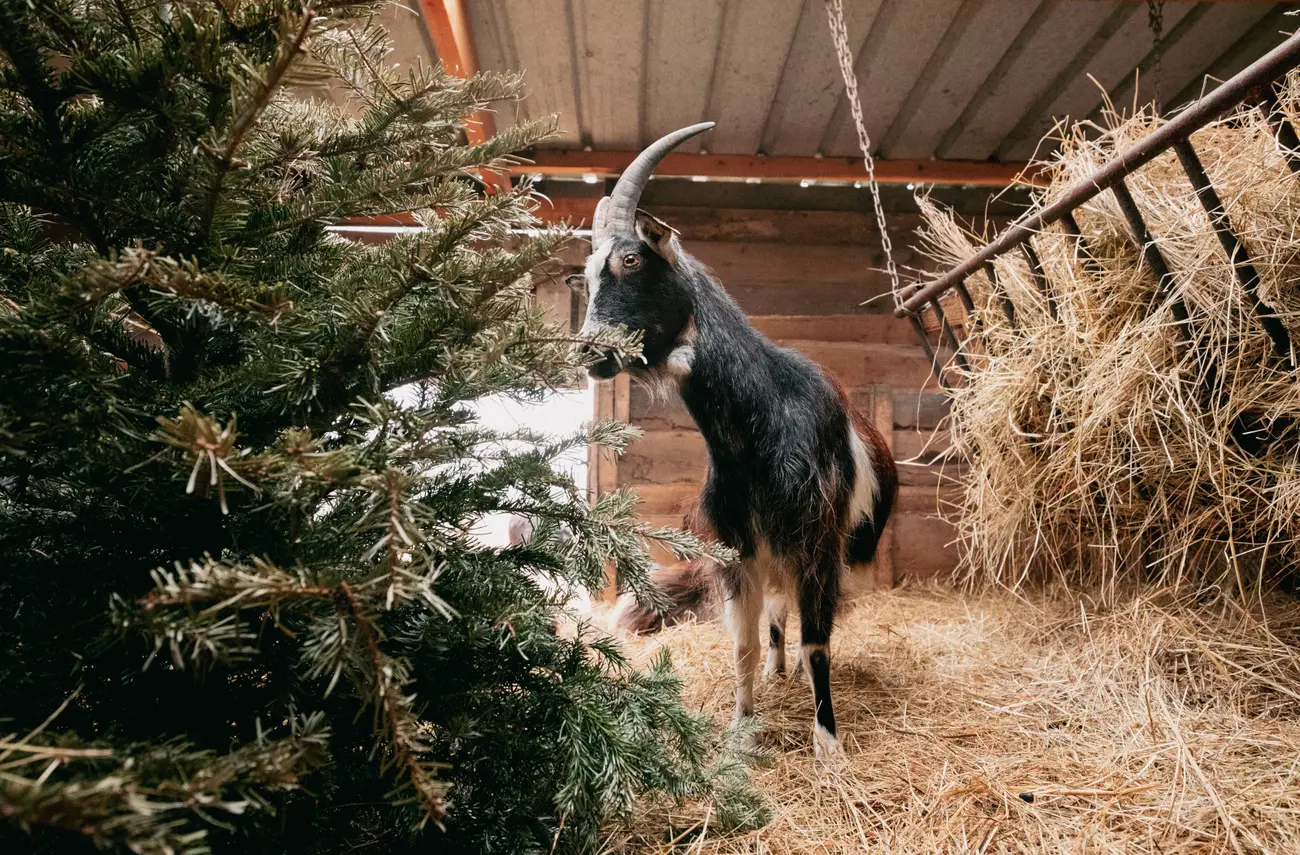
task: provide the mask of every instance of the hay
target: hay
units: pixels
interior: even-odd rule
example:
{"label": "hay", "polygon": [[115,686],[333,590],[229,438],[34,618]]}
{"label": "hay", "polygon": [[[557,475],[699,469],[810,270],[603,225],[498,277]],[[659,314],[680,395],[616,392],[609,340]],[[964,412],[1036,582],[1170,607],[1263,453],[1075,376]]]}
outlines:
{"label": "hay", "polygon": [[[701,805],[646,805],[632,825],[611,830],[607,851],[625,853],[951,853],[1300,853],[1300,847],[1300,607],[1294,599],[1276,599],[1249,609],[1228,597],[1202,606],[1166,593],[1116,596],[1108,608],[1062,594],[1019,596],[1003,591],[964,596],[931,587],[872,594],[842,617],[833,640],[832,689],[847,751],[844,763],[832,766],[813,759],[809,690],[789,679],[763,685],[757,698],[765,743],[773,748],[774,764],[755,775],[777,812],[770,826],[749,834],[719,836]],[[664,645],[671,650],[689,702],[725,721],[733,709],[730,642],[719,623],[683,625],[630,643],[643,662]]]}
{"label": "hay", "polygon": [[[995,272],[1018,312],[1015,330],[1006,323],[986,275],[969,279],[986,335],[975,344],[980,354],[954,397],[951,420],[953,453],[971,460],[954,520],[960,533],[968,582],[1014,585],[1032,577],[1061,579],[1109,592],[1139,576],[1173,587],[1242,589],[1300,574],[1300,442],[1300,382],[1275,356],[1252,299],[1241,286],[1173,152],[1167,152],[1126,181],[1173,274],[1173,287],[1161,294],[1112,194],[1106,191],[1076,212],[1092,261],[1056,225],[1034,238],[1060,318],[1054,320],[1021,252],[998,258]],[[1300,180],[1289,168],[1267,122],[1257,111],[1245,110],[1194,135],[1193,143],[1260,275],[1262,297],[1300,342]],[[1038,204],[1045,204],[1156,127],[1159,120],[1143,113],[1102,132],[1077,125],[1065,131],[1059,155],[1044,165],[1051,180]],[[923,250],[949,265],[973,253],[977,243],[946,212],[926,201]],[[1194,343],[1184,347],[1172,307],[1181,299],[1189,312]],[[1293,75],[1280,102],[1293,120],[1300,109],[1300,84]],[[1261,451],[1246,447],[1271,435]]]}

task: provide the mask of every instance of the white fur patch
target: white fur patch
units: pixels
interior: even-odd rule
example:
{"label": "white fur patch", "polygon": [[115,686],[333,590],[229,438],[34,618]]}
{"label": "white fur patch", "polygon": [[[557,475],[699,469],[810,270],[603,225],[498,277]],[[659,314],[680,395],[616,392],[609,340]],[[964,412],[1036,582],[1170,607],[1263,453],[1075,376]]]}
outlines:
{"label": "white fur patch", "polygon": [[815,723],[813,736],[814,756],[820,759],[828,759],[835,758],[842,754],[842,748],[837,736],[830,733],[819,723]]}
{"label": "white fur patch", "polygon": [[587,310],[583,325],[578,335],[584,338],[593,336],[597,332],[605,328],[605,324],[600,324],[593,319],[593,311],[596,304],[600,283],[600,273],[604,268],[612,248],[612,243],[607,243],[600,247],[593,247],[592,253],[588,257],[584,271],[587,288]]}
{"label": "white fur patch", "polygon": [[864,516],[874,522],[874,509],[880,490],[880,484],[875,469],[875,463],[872,452],[850,422],[849,429],[851,450],[854,464],[854,487],[850,504],[850,518],[855,522]]}

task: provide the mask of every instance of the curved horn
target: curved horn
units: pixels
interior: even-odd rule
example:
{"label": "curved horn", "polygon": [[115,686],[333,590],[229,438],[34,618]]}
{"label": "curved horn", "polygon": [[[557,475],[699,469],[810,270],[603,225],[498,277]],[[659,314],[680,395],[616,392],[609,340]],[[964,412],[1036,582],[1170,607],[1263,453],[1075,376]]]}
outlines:
{"label": "curved horn", "polygon": [[593,220],[592,245],[600,243],[617,234],[630,234],[634,233],[635,213],[642,192],[656,166],[670,151],[686,140],[715,127],[715,122],[703,122],[667,134],[643,150],[621,175],[611,194],[599,202]]}

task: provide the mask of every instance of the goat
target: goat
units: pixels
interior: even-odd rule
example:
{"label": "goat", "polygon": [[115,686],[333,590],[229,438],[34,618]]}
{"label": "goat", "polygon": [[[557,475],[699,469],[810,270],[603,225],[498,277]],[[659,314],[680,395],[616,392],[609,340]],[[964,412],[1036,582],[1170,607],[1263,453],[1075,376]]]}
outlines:
{"label": "goat", "polygon": [[[592,247],[582,279],[588,294],[588,313],[580,334],[591,377],[606,380],[625,370],[641,381],[676,389],[706,440],[709,461],[707,479],[698,499],[699,516],[719,541],[739,551],[739,562],[719,569],[725,621],[733,640],[737,721],[753,716],[760,619],[766,606],[770,642],[764,677],[785,671],[785,623],[792,599],[797,604],[801,628],[800,668],[812,685],[814,700],[814,749],[819,756],[840,751],[829,687],[829,641],[845,575],[851,566],[871,561],[895,497],[898,475],[883,438],[853,407],[841,386],[810,359],[775,344],[757,331],[707,268],[682,248],[676,230],[637,207],[644,187],[658,162],[678,144],[714,126],[708,121],[668,134],[644,150],[622,175],[610,195],[599,202],[592,223]],[[589,342],[604,330],[618,327],[642,333],[642,357],[629,363],[622,351]]]}

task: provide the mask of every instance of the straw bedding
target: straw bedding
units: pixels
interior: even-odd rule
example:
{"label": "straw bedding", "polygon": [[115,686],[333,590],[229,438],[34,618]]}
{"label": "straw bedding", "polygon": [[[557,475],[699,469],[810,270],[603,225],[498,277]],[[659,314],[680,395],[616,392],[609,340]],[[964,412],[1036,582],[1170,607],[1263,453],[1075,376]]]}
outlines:
{"label": "straw bedding", "polygon": [[[1166,592],[1115,595],[1108,606],[1059,592],[1020,594],[998,591],[962,595],[947,589],[921,587],[869,595],[843,615],[833,640],[832,688],[847,750],[843,762],[827,765],[812,757],[809,689],[786,678],[760,687],[758,707],[773,762],[755,773],[776,813],[770,826],[748,834],[718,835],[705,805],[647,805],[632,826],[611,830],[607,851],[630,853],[1040,853],[1300,853],[1300,604],[1285,598],[1243,605],[1233,597],[1198,603]],[[629,643],[638,658],[649,658],[663,645],[670,649],[690,702],[725,721],[733,708],[730,641],[719,622],[683,625]]]}
{"label": "straw bedding", "polygon": [[[1088,255],[1055,225],[1034,238],[1059,319],[1055,319],[1021,252],[1009,253],[996,261],[997,280],[1016,307],[1015,329],[1004,319],[991,283],[983,273],[970,278],[983,335],[975,338],[976,359],[954,397],[951,425],[953,453],[971,461],[953,517],[960,531],[968,582],[1016,584],[1028,578],[1055,578],[1110,592],[1133,578],[1198,589],[1226,586],[1242,591],[1263,583],[1298,580],[1300,526],[1300,381],[1273,351],[1253,298],[1240,282],[1173,152],[1167,152],[1126,181],[1173,275],[1171,287],[1162,290],[1132,238],[1114,195],[1105,191],[1076,212]],[[1261,277],[1260,297],[1296,341],[1300,341],[1300,179],[1291,170],[1262,114],[1246,110],[1195,134],[1192,141]],[[1065,130],[1058,155],[1044,165],[1051,182],[1039,200],[1045,204],[1156,127],[1159,120],[1142,113],[1101,132],[1078,125]],[[927,223],[921,235],[925,252],[945,265],[965,258],[981,243],[942,209],[922,200]],[[1289,119],[1297,119],[1300,86],[1293,77],[1280,102]],[[1174,318],[1179,300],[1190,315],[1189,343]]]}

